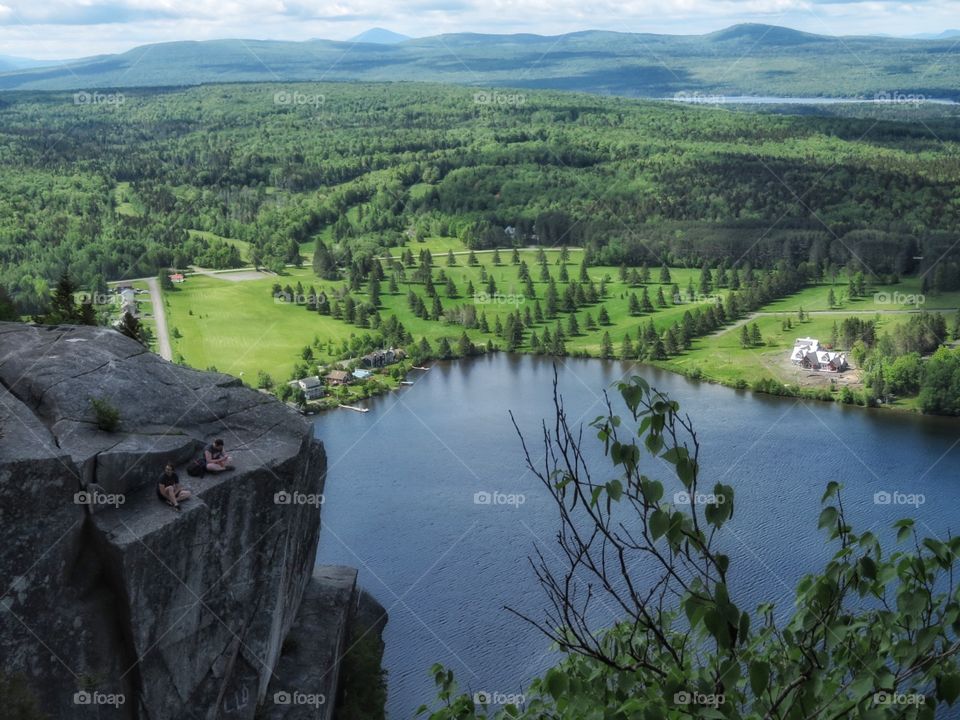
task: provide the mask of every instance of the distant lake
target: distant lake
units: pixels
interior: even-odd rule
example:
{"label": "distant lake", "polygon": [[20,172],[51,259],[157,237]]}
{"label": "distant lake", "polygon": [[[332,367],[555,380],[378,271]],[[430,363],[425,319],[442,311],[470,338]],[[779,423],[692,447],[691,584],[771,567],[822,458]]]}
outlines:
{"label": "distant lake", "polygon": [[[512,409],[533,450],[538,449],[540,420],[552,418],[552,361],[543,358],[498,354],[469,361],[437,364],[426,373],[410,373],[415,385],[368,402],[371,412],[334,411],[316,420],[316,433],[326,445],[329,467],[318,561],[358,566],[361,583],[391,612],[385,635],[391,719],[410,719],[418,706],[436,698],[429,667],[437,661],[454,670],[463,690],[516,693],[553,662],[544,637],[502,608],[505,604],[534,615],[544,602],[527,560],[537,542],[548,555],[555,551],[556,513],[540,483],[526,472],[519,441],[507,413]],[[736,513],[719,538],[732,559],[734,597],[745,610],[766,599],[791,608],[794,587],[801,574],[817,570],[830,552],[815,526],[825,483],[836,479],[845,484],[844,502],[857,529],[877,532],[890,545],[887,529],[898,517],[915,516],[922,532],[941,537],[960,528],[960,421],[789,399],[778,399],[703,383],[635,364],[564,358],[559,367],[559,383],[570,417],[588,423],[603,412],[602,391],[620,378],[638,373],[679,401],[694,420],[702,443],[702,485],[709,488],[719,479],[736,487]],[[525,502],[517,507],[474,504],[476,492],[523,493]],[[874,504],[875,492],[923,494],[925,502],[918,507]],[[595,433],[587,428],[588,446],[596,456]],[[671,479],[653,467],[659,480]]]}
{"label": "distant lake", "polygon": [[699,93],[679,94],[661,99],[690,104],[709,105],[766,105],[828,105],[851,104],[874,104],[879,106],[918,105],[930,104],[939,105],[955,105],[960,104],[954,100],[938,98],[928,98],[920,94],[900,93],[885,94],[877,98],[792,97],[764,96],[730,96],[697,92]]}

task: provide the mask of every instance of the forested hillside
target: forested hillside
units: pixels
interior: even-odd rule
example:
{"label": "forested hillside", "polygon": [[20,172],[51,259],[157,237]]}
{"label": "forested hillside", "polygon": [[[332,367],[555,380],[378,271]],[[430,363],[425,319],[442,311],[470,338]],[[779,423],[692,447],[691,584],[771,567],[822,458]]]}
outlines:
{"label": "forested hillside", "polygon": [[540,88],[639,97],[668,97],[678,93],[875,98],[897,96],[960,99],[960,50],[954,38],[912,39],[868,36],[840,37],[812,34],[772,25],[742,24],[704,35],[672,35],[588,30],[561,35],[456,33],[413,39],[387,45],[362,41],[221,39],[143,45],[119,54],[89,57],[58,67],[35,68],[0,74],[0,89],[91,90],[95,88],[172,86],[218,82],[329,81],[423,81],[479,86]]}
{"label": "forested hillside", "polygon": [[134,90],[77,104],[69,93],[16,93],[3,95],[0,117],[0,282],[28,312],[41,309],[47,286],[66,266],[85,287],[111,279],[155,275],[160,267],[196,264],[217,268],[252,262],[270,267],[301,261],[302,244],[321,238],[332,262],[346,267],[411,237],[454,236],[475,248],[529,244],[585,246],[592,264],[702,267],[722,259],[766,267],[784,258],[796,266],[850,266],[871,275],[911,273],[940,259],[936,280],[945,290],[960,286],[955,256],[959,233],[960,129],[950,120],[923,124],[734,113],[720,109],[546,92],[509,93],[491,102],[468,89],[418,84],[217,85],[183,90]]}

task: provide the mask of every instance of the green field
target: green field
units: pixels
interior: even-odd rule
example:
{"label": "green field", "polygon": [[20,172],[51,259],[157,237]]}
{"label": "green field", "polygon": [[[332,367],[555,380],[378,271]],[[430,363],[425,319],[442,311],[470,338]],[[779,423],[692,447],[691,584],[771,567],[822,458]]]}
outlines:
{"label": "green field", "polygon": [[[313,345],[315,359],[321,363],[343,358],[343,343],[352,337],[375,331],[271,298],[272,285],[312,288],[331,297],[345,283],[321,281],[306,268],[288,268],[286,274],[236,282],[217,277],[195,275],[165,296],[171,333],[175,327],[181,338],[171,338],[175,358],[199,368],[213,367],[251,382],[261,370],[280,382],[289,378],[305,346]],[[905,312],[917,309],[906,296],[918,294],[919,279],[911,278],[893,285],[869,287],[866,298],[847,299],[845,279],[813,285],[762,307],[754,319],[764,339],[761,347],[741,347],[739,323],[693,341],[693,347],[655,364],[666,369],[733,386],[748,386],[765,379],[806,388],[861,387],[861,376],[855,369],[838,376],[805,372],[790,364],[788,354],[798,336],[812,336],[828,341],[834,324],[854,315],[876,321],[880,334],[908,318]],[[504,346],[494,331],[496,320],[543,303],[548,283],[541,281],[536,249],[518,250],[534,281],[535,298],[527,298],[509,250],[500,250],[500,265],[493,264],[493,251],[476,251],[477,266],[468,266],[469,250],[452,238],[430,238],[390,251],[393,259],[409,248],[416,256],[425,248],[433,254],[433,280],[444,309],[470,304],[486,316],[491,332],[470,329],[466,333],[475,344]],[[619,267],[588,267],[588,276],[597,286],[606,281],[606,293],[602,301],[575,312],[580,333],[568,335],[570,313],[559,312],[557,318],[533,326],[539,337],[547,327],[554,334],[558,321],[564,332],[567,354],[600,355],[603,334],[608,332],[617,355],[627,334],[635,343],[641,328],[652,319],[661,332],[697,305],[672,302],[670,289],[675,282],[684,294],[689,282],[698,285],[700,269],[671,268],[671,284],[659,284],[659,268],[650,268],[651,282],[645,285],[656,310],[651,314],[635,316],[628,311],[631,292],[640,297],[643,289],[621,281]],[[464,330],[461,325],[417,317],[407,304],[410,289],[430,304],[422,283],[411,281],[415,268],[407,268],[406,280],[400,282],[396,293],[389,293],[387,280],[382,281],[379,312],[383,319],[395,314],[417,341],[425,337],[435,349],[442,337],[454,343]],[[960,306],[960,292],[926,297],[919,308],[947,310]],[[561,297],[568,283],[559,282],[561,250],[545,250],[549,269]],[[570,281],[578,281],[583,251],[569,248],[566,268]],[[497,292],[510,302],[486,302],[483,274],[494,279]],[[453,280],[459,297],[447,298],[444,276]],[[369,298],[366,282],[350,295],[361,302]],[[597,324],[601,305],[609,316],[609,326]],[[668,306],[657,306],[657,289],[663,290]],[[827,289],[834,288],[835,304],[828,310]],[[530,352],[529,331],[519,351]],[[456,264],[449,267],[447,250],[453,250]],[[473,283],[476,295],[467,297],[468,283]],[[588,314],[596,325],[588,329]],[[782,327],[788,317],[793,327]],[[799,321],[800,307],[807,316]],[[909,407],[910,400],[898,404]]]}
{"label": "green field", "polygon": [[[320,292],[331,293],[336,284],[318,280],[309,269],[288,268],[286,275],[238,282],[196,274],[165,296],[171,333],[175,327],[183,337],[171,339],[175,359],[179,356],[190,365],[201,368],[215,366],[218,370],[249,379],[262,369],[278,379],[287,377],[300,357],[301,349],[317,340],[323,349],[332,341],[337,346],[352,335],[373,332],[299,307],[273,301],[271,290],[274,283],[295,286],[299,280],[307,290],[312,285]],[[608,278],[606,299],[576,313],[582,334],[566,339],[567,352],[599,353],[603,332],[608,331],[617,351],[625,333],[635,338],[639,326],[653,317],[658,326],[666,326],[694,306],[685,304],[660,308],[650,317],[629,315],[629,294],[643,291],[618,281],[618,267],[590,267],[588,273],[597,286],[604,277]],[[468,255],[456,255],[457,266],[447,267],[445,249],[466,252],[464,246],[432,241],[408,245],[415,254],[428,247],[434,255],[434,281],[445,308],[476,302],[465,294],[470,281],[479,295],[487,286],[481,279],[481,265],[495,281],[499,294],[522,296],[526,285],[517,279],[517,266],[510,264],[510,251],[501,251],[501,266],[492,265],[492,252],[476,252],[480,267],[467,266]],[[409,288],[423,296],[423,284],[402,281],[396,294],[388,293],[386,280],[382,284],[380,315],[385,318],[395,314],[417,341],[424,336],[434,345],[442,336],[454,341],[463,331],[463,327],[413,316],[406,301]],[[533,309],[534,299],[524,298],[512,303],[482,302],[482,295],[476,311],[485,313],[492,330],[497,317],[503,319],[515,310]],[[528,264],[541,305],[548,284],[540,282],[535,250],[523,249],[519,256]],[[696,284],[699,270],[671,269],[672,280],[683,290],[691,277]],[[591,331],[585,327],[588,312],[596,320],[601,304],[607,311],[611,324]],[[577,280],[583,251],[570,249],[567,270],[572,280]],[[436,279],[441,270],[454,281],[461,297],[446,299],[444,284]],[[475,343],[503,343],[495,334],[471,330],[467,333]],[[546,252],[552,277],[558,278],[560,250]],[[554,331],[556,319],[535,328],[540,335],[545,326]],[[659,285],[655,282],[647,286],[653,302]],[[567,313],[558,315],[565,334],[568,321]],[[352,295],[359,299],[366,298],[366,285]],[[561,296],[567,284],[557,281]],[[650,268],[655,280],[660,268]],[[670,285],[664,285],[664,294],[670,296]],[[331,359],[333,355],[321,354],[323,360]],[[395,258],[401,249],[393,249]]]}

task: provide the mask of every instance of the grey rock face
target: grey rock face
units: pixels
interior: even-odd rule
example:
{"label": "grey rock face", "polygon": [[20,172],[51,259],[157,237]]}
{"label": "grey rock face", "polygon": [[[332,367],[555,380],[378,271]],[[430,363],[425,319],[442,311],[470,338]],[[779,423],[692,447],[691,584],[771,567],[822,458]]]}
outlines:
{"label": "grey rock face", "polygon": [[296,621],[287,638],[264,703],[262,716],[268,720],[328,720],[332,718],[339,682],[340,659],[345,654],[349,625],[356,604],[357,590],[357,569],[341,566],[320,566],[315,569],[306,591]]}
{"label": "grey rock face", "polygon": [[[293,622],[314,567],[326,457],[308,422],[272,398],[246,388],[229,376],[192,370],[166,362],[111,329],[71,327],[37,327],[0,322],[0,673],[23,676],[51,718],[250,719],[265,695],[284,640]],[[238,469],[201,478],[187,477],[184,465],[215,437],[222,437]],[[158,499],[155,484],[167,458],[176,463],[181,481],[195,493],[178,513]],[[120,421],[116,433],[98,430],[91,402],[96,397],[119,409]]]}

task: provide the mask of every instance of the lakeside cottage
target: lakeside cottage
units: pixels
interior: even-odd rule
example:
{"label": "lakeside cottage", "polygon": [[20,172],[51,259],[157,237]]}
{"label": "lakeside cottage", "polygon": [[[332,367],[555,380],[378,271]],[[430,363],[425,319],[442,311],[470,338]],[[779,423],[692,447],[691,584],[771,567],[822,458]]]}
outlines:
{"label": "lakeside cottage", "polygon": [[182,283],[186,280],[182,273],[175,273],[168,276],[171,282],[176,283]]}
{"label": "lakeside cottage", "polygon": [[324,379],[327,385],[332,386],[338,386],[347,385],[352,381],[352,376],[350,372],[343,370],[333,370],[326,375]]}
{"label": "lakeside cottage", "polygon": [[374,351],[364,356],[360,359],[361,366],[365,368],[380,368],[400,361],[406,358],[406,352],[398,348],[388,348]]}
{"label": "lakeside cottage", "polygon": [[829,350],[822,347],[818,339],[806,337],[796,339],[794,347],[791,353],[791,360],[794,364],[806,369],[824,372],[841,372],[847,370],[849,366],[845,353]]}
{"label": "lakeside cottage", "polygon": [[317,376],[310,376],[298,380],[297,384],[304,393],[306,400],[312,400],[324,397],[325,389],[319,377]]}

